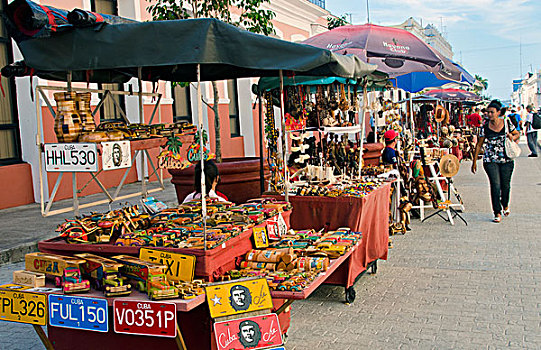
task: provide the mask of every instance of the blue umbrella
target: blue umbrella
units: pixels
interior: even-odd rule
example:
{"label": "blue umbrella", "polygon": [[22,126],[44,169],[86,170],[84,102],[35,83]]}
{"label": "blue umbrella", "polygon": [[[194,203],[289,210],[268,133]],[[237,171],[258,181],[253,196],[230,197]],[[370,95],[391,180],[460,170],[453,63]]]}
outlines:
{"label": "blue umbrella", "polygon": [[430,87],[441,87],[450,83],[456,83],[470,86],[475,82],[475,78],[462,67],[456,63],[452,62],[461,72],[461,79],[459,82],[452,80],[444,80],[438,79],[432,72],[414,72],[396,77],[396,80],[391,80],[394,86],[413,93],[418,92]]}

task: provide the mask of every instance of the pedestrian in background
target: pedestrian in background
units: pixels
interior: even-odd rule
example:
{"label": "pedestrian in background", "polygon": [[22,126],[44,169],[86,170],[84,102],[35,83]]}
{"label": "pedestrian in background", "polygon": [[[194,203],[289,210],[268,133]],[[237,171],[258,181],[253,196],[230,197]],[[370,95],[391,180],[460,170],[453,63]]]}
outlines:
{"label": "pedestrian in background", "polygon": [[536,129],[534,129],[532,125],[533,121],[534,108],[531,104],[526,107],[527,113],[525,124],[525,129],[527,140],[528,146],[531,153],[528,157],[538,157],[538,151],[537,153],[538,146],[537,142],[538,134]]}
{"label": "pedestrian in background", "polygon": [[[502,219],[502,209],[505,216],[509,215],[510,188],[511,178],[514,168],[514,161],[508,157],[505,152],[505,139],[508,138],[515,142],[519,139],[520,135],[511,122],[507,119],[502,119],[505,114],[505,109],[502,109],[502,104],[497,100],[493,100],[486,109],[488,117],[488,122],[484,124],[480,131],[479,138],[475,147],[471,171],[475,174],[477,170],[477,159],[484,143],[485,149],[483,159],[483,167],[489,179],[491,199],[494,216],[493,222],[500,223]],[[508,132],[506,133],[505,123],[507,123]]]}

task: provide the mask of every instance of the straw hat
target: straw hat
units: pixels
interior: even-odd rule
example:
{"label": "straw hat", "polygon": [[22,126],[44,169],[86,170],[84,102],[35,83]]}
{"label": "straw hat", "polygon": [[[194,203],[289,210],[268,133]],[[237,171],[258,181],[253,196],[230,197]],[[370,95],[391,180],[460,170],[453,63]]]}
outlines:
{"label": "straw hat", "polygon": [[434,113],[436,122],[443,122],[448,117],[449,113],[446,108],[441,105],[437,105]]}
{"label": "straw hat", "polygon": [[457,157],[451,154],[447,154],[442,157],[439,163],[439,167],[441,175],[445,177],[449,177],[449,178],[454,176],[458,173],[460,166],[459,161]]}

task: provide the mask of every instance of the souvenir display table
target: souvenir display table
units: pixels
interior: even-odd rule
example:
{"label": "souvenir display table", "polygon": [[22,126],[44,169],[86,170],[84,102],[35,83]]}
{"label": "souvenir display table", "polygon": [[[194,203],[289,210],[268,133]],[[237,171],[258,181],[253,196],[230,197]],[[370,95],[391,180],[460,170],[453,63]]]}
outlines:
{"label": "souvenir display table", "polygon": [[[357,276],[368,267],[368,264],[379,259],[387,260],[388,246],[389,201],[391,188],[391,183],[387,183],[361,198],[351,197],[326,197],[304,196],[290,196],[289,200],[294,208],[290,219],[291,227],[295,229],[301,229],[312,226],[315,230],[323,228],[330,230],[335,230],[341,227],[349,227],[353,231],[362,232],[363,236],[361,244],[353,253],[347,264],[343,264],[325,283],[336,283],[335,278],[345,279],[348,286],[352,285]],[[284,196],[271,196],[282,200]]]}
{"label": "souvenir display table", "polygon": [[[195,275],[209,281],[214,281],[217,277],[234,268],[237,258],[254,248],[251,238],[253,234],[253,227],[226,241],[219,246],[209,250],[184,248],[172,248],[156,247],[165,251],[190,255],[194,255],[196,258]],[[38,248],[41,252],[65,255],[70,255],[81,252],[88,252],[105,256],[124,254],[138,256],[140,247],[123,246],[119,246],[108,244],[72,244],[66,243],[61,237],[58,237],[47,240],[38,243]],[[291,214],[291,210],[281,213],[288,228]],[[256,226],[257,227],[266,227],[266,221]]]}

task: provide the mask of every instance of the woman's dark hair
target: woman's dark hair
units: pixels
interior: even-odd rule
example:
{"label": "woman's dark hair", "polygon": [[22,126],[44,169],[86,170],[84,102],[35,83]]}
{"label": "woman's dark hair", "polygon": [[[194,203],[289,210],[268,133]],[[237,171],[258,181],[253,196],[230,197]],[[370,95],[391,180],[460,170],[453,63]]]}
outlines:
{"label": "woman's dark hair", "polygon": [[[205,182],[206,190],[206,194],[208,194],[215,180],[219,175],[218,168],[214,161],[210,160],[206,160],[204,163]],[[201,193],[201,163],[202,162],[198,161],[195,167],[194,181],[195,193]]]}
{"label": "woman's dark hair", "polygon": [[488,106],[485,108],[494,108],[498,111],[500,111],[502,109],[502,105],[500,101],[495,99],[496,100],[492,100]]}

